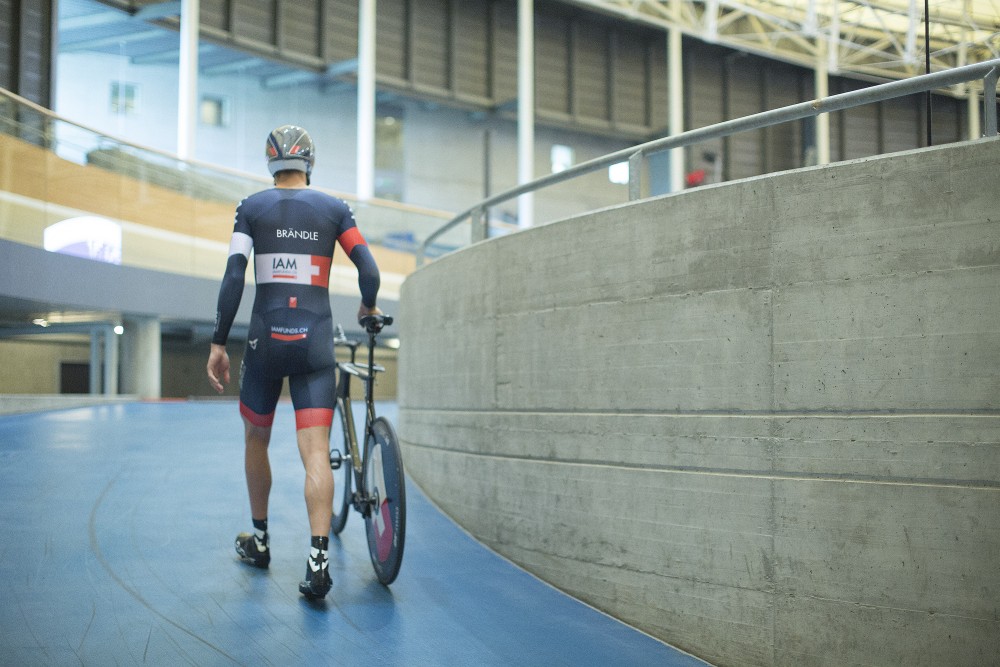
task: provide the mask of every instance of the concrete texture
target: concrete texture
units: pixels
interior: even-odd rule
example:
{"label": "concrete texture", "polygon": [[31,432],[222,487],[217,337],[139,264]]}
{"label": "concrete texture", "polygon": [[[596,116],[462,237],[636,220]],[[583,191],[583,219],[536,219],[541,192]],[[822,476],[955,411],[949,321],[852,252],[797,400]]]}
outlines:
{"label": "concrete texture", "polygon": [[719,665],[983,665],[1000,657],[1000,222],[996,192],[1000,143],[983,140],[722,184],[597,212],[469,247],[420,269],[404,283],[400,316],[400,432],[408,471],[444,510],[485,543],[562,589],[652,634]]}

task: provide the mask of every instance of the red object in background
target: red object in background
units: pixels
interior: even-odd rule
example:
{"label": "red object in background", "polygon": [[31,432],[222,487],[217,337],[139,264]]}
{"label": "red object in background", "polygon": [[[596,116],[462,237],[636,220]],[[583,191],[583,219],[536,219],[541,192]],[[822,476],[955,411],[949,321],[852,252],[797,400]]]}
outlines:
{"label": "red object in background", "polygon": [[686,175],[685,181],[686,187],[695,187],[704,184],[706,177],[706,173],[704,169],[699,169]]}

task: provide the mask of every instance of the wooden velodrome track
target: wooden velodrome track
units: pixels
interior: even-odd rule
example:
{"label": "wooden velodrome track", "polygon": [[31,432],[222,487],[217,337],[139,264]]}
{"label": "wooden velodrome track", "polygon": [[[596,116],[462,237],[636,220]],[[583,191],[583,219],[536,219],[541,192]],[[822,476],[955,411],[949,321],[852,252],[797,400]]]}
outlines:
{"label": "wooden velodrome track", "polygon": [[[548,665],[700,665],[704,663],[624,625],[556,591],[475,542],[434,507],[411,481],[408,485],[408,522],[405,555],[399,579],[388,589],[374,579],[360,516],[353,514],[341,539],[331,539],[332,591],[323,603],[308,603],[298,593],[297,584],[304,573],[308,529],[290,404],[279,405],[271,451],[274,482],[269,513],[273,553],[270,570],[258,570],[239,563],[232,547],[234,535],[250,526],[242,468],[241,423],[233,401],[140,403],[3,416],[0,425],[0,665],[229,664]],[[380,409],[394,419],[394,404],[380,404]]]}

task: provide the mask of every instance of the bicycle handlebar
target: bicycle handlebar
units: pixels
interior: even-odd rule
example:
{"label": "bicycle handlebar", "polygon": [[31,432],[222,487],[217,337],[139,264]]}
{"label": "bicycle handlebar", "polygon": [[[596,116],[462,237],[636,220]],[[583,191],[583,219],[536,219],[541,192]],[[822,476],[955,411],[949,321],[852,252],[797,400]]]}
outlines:
{"label": "bicycle handlebar", "polygon": [[380,332],[383,327],[391,325],[393,322],[393,317],[386,315],[368,315],[363,317],[359,320],[359,324],[370,334],[376,334]]}

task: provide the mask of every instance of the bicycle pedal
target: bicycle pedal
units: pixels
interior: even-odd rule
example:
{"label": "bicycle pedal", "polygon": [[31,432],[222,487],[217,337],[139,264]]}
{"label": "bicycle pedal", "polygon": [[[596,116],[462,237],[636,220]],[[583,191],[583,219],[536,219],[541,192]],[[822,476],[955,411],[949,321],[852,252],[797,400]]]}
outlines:
{"label": "bicycle pedal", "polygon": [[339,450],[334,449],[330,451],[330,465],[332,470],[338,470],[348,458],[342,455]]}

